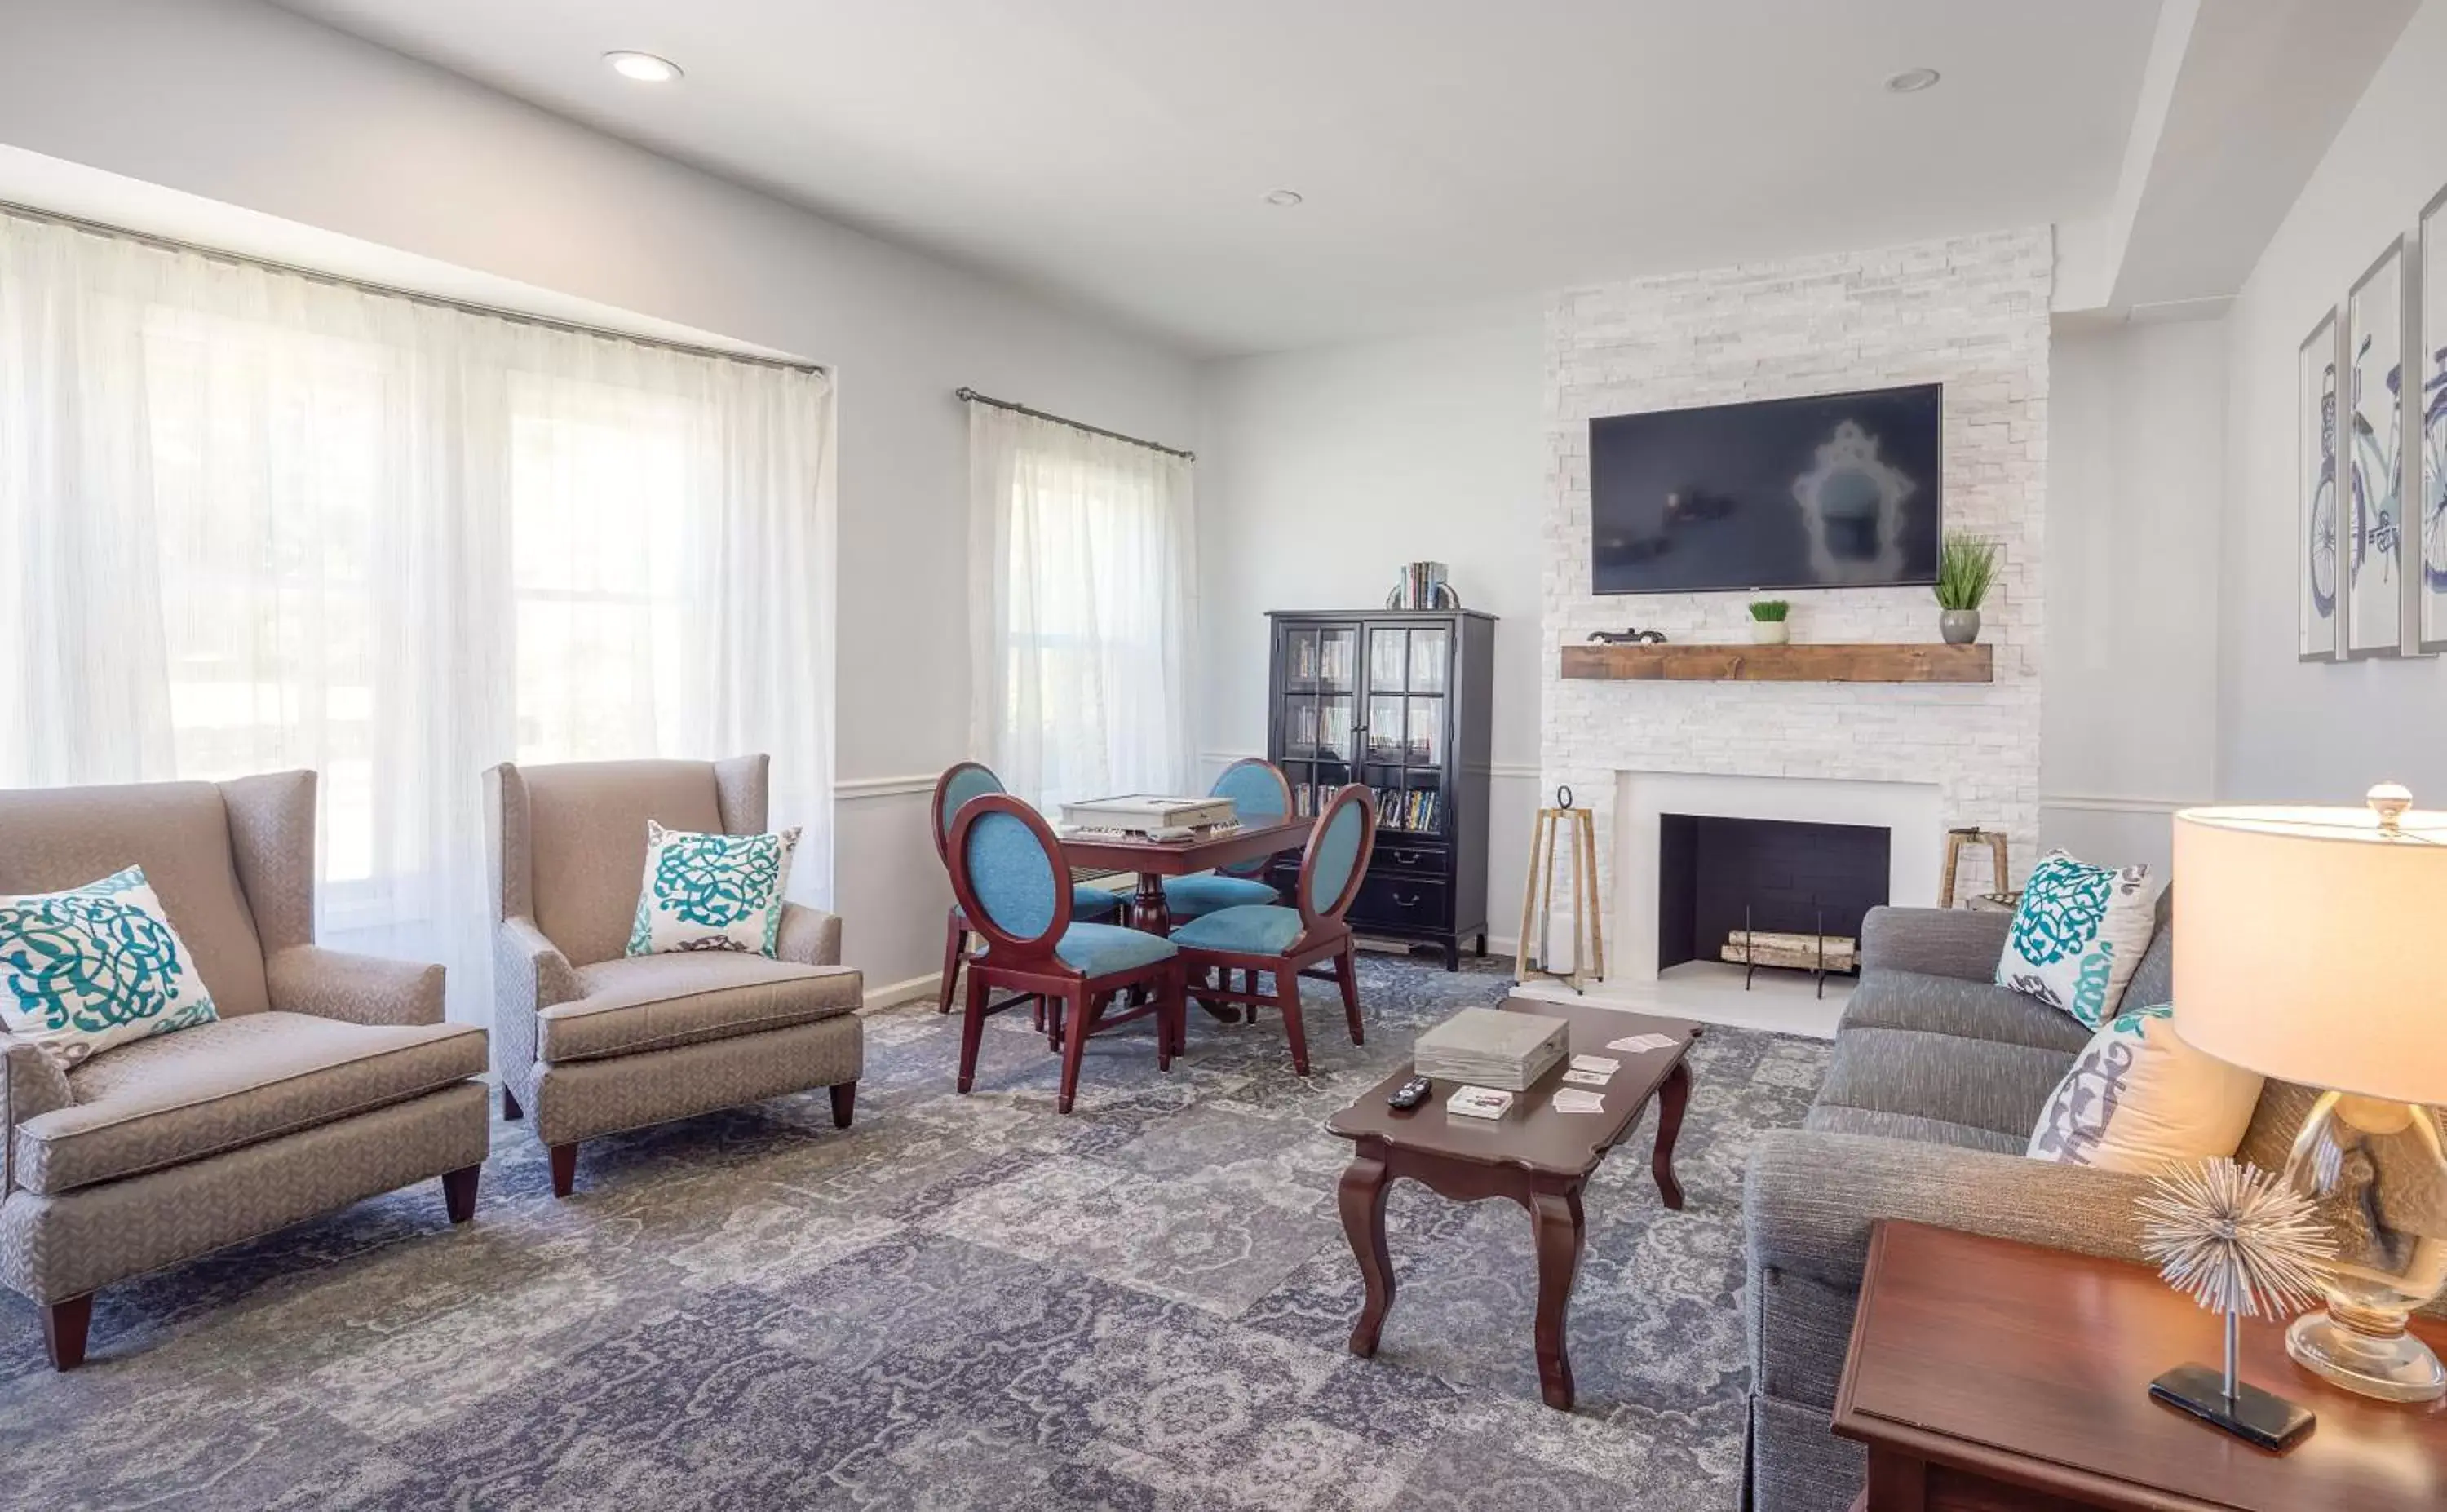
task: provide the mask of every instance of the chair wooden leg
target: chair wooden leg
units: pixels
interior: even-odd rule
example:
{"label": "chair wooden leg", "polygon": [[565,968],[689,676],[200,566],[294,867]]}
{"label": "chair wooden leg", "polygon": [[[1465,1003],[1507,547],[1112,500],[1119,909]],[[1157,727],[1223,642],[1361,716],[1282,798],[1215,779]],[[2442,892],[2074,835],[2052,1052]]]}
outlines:
{"label": "chair wooden leg", "polygon": [[957,1089],[959,1093],[966,1094],[971,1090],[985,1024],[987,985],[980,975],[972,971],[967,984]]}
{"label": "chair wooden leg", "polygon": [[94,1296],[89,1293],[81,1296],[45,1306],[42,1310],[43,1325],[47,1354],[54,1370],[64,1371],[80,1366],[85,1360]]}
{"label": "chair wooden leg", "polygon": [[1277,970],[1274,973],[1276,988],[1275,1000],[1280,1011],[1296,1074],[1306,1077],[1310,1070],[1299,995],[1299,978],[1296,970]]}
{"label": "chair wooden leg", "polygon": [[857,1083],[853,1080],[828,1087],[834,1125],[838,1130],[851,1126]]}
{"label": "chair wooden leg", "polygon": [[1072,1111],[1080,1072],[1084,1047],[1091,1036],[1092,1024],[1084,989],[1075,989],[1061,1001],[1056,1010],[1065,1019],[1062,1069],[1056,1111],[1065,1115]]}
{"label": "chair wooden leg", "polygon": [[1175,1049],[1174,1016],[1186,1004],[1186,970],[1177,961],[1168,964],[1159,976],[1156,988],[1157,994],[1154,1017],[1158,1040],[1157,1052],[1160,1072],[1168,1072]]}
{"label": "chair wooden leg", "polygon": [[446,1212],[450,1222],[456,1224],[467,1222],[475,1214],[482,1165],[474,1164],[445,1173],[442,1178]]}
{"label": "chair wooden leg", "polygon": [[579,1147],[577,1142],[548,1146],[553,1192],[557,1198],[566,1198],[573,1192]]}
{"label": "chair wooden leg", "polygon": [[1355,949],[1347,942],[1337,956],[1337,974],[1352,1042],[1356,1046],[1364,1045],[1364,1030],[1356,977]]}
{"label": "chair wooden leg", "polygon": [[511,1088],[504,1083],[502,1089],[503,1115],[505,1121],[521,1121],[524,1116],[524,1111]]}
{"label": "chair wooden leg", "polygon": [[945,951],[939,997],[939,1013],[948,1013],[951,1010],[956,981],[965,952],[966,931],[960,927],[957,914],[947,916]]}

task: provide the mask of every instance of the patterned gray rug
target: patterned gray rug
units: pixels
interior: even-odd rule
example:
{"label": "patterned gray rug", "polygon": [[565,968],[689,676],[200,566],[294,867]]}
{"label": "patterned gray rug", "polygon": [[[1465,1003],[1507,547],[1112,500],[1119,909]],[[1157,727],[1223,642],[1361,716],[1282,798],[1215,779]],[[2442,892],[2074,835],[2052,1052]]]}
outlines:
{"label": "patterned gray rug", "polygon": [[1797,1123],[1826,1064],[1823,1044],[1718,1029],[1702,1040],[1678,1163],[1690,1205],[1665,1213],[1646,1174],[1646,1130],[1594,1181],[1570,1338],[1581,1405],[1568,1416],[1540,1406],[1529,1335],[1535,1283],[1527,1219],[1509,1202],[1459,1207],[1401,1182],[1390,1213],[1399,1293],[1374,1362],[1345,1352],[1360,1286],[1335,1213],[1334,1187],[1348,1150],[1318,1125],[1401,1059],[1416,1028],[1504,993],[1501,975],[1363,955],[1371,1044],[1356,1049],[1312,986],[1313,1078],[1291,1075],[1279,1027],[1224,1028],[1193,1011],[1189,1055],[1159,1077],[1146,1024],[1092,1042],[1076,1114],[1053,1113],[1056,1063],[1016,1011],[996,1019],[974,1096],[952,1095],[958,1024],[918,1005],[873,1017],[856,1126],[834,1132],[821,1093],[588,1144],[574,1200],[551,1200],[542,1156],[523,1125],[498,1125],[477,1220],[450,1230],[436,1188],[396,1195],[102,1295],[89,1366],[61,1377],[44,1364],[35,1312],[13,1295],[0,1303],[0,1484],[9,1506],[280,1508],[1034,1508],[1038,1509],[1731,1508],[1736,1501],[1741,1392],[1739,1173],[1754,1130]]}

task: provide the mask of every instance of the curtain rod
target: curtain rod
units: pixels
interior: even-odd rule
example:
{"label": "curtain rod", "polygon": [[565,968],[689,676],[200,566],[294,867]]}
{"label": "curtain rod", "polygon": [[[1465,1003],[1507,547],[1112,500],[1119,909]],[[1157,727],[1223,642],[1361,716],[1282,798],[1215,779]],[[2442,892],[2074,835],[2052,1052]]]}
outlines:
{"label": "curtain rod", "polygon": [[1195,461],[1195,452],[1172,447],[1040,410],[1019,404],[985,395],[970,387],[963,387],[955,390],[956,398],[968,403],[978,404],[1017,413],[1095,435],[1153,450],[1187,461]]}
{"label": "curtain rod", "polygon": [[692,356],[721,359],[763,368],[825,374],[822,365],[711,348],[459,300],[192,242],[0,199],[0,214],[126,240],[168,252],[194,255],[229,266],[251,267],[294,276],[321,286],[400,299],[416,305],[573,334],[621,341]]}

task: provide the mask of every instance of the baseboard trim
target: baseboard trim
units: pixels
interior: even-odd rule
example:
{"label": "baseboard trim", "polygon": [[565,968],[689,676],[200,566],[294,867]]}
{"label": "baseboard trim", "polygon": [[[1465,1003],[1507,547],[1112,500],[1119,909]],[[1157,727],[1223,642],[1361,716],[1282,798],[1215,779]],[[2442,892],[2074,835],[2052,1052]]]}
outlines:
{"label": "baseboard trim", "polygon": [[882,986],[868,989],[863,992],[861,1012],[869,1013],[907,1002],[936,995],[939,990],[941,978],[939,972],[930,972],[923,974]]}

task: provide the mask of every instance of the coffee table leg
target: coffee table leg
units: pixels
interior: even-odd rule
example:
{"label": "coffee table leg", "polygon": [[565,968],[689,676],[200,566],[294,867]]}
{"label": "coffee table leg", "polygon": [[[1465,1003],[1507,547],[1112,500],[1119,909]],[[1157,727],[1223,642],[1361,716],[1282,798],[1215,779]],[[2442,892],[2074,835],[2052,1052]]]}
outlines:
{"label": "coffee table leg", "polygon": [[1574,1400],[1574,1386],[1565,1348],[1567,1308],[1583,1249],[1584,1229],[1581,1198],[1577,1191],[1567,1194],[1537,1192],[1530,1199],[1539,1277],[1535,1323],[1535,1338],[1543,1398],[1549,1408],[1569,1411]]}
{"label": "coffee table leg", "polygon": [[1394,1296],[1394,1283],[1386,1238],[1385,1211],[1390,1176],[1385,1162],[1361,1150],[1346,1170],[1338,1186],[1338,1205],[1345,1231],[1365,1283],[1366,1297],[1362,1312],[1349,1338],[1351,1352],[1367,1358],[1375,1352],[1382,1325]]}
{"label": "coffee table leg", "polygon": [[1679,1211],[1684,1205],[1684,1195],[1672,1168],[1673,1153],[1689,1098],[1691,1080],[1687,1063],[1677,1063],[1658,1092],[1659,1118],[1652,1170],[1665,1207]]}

